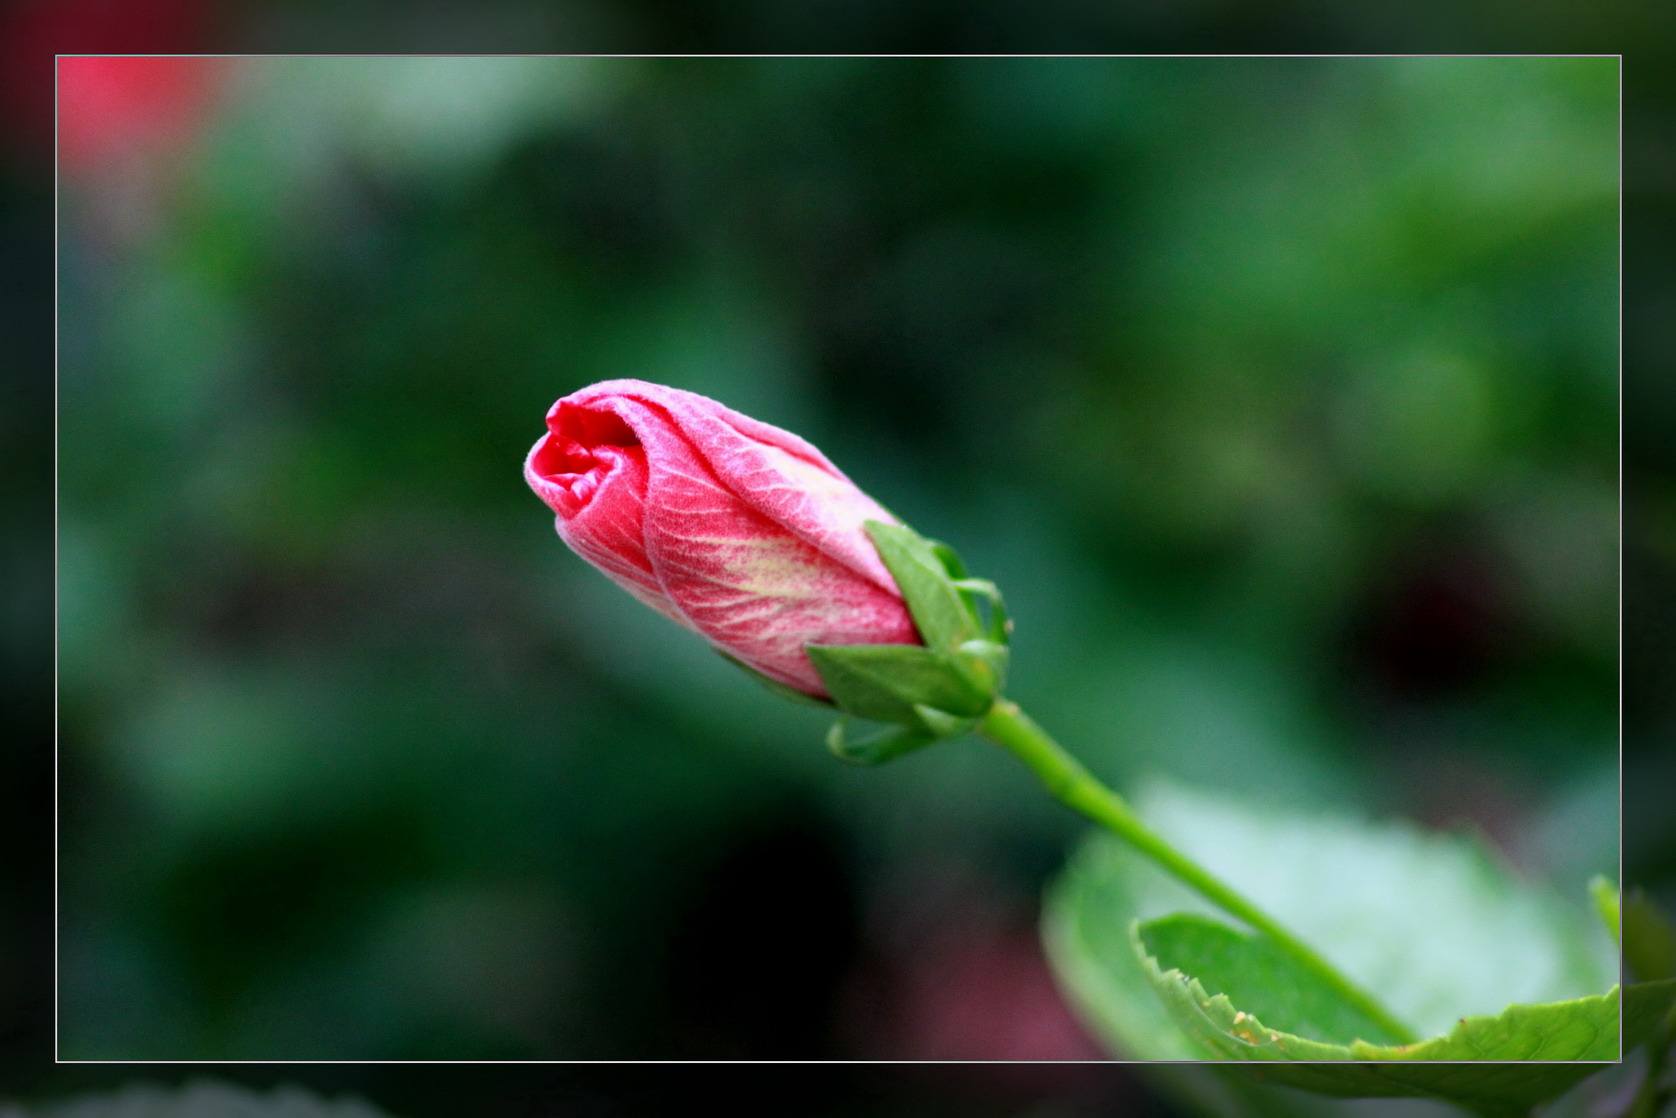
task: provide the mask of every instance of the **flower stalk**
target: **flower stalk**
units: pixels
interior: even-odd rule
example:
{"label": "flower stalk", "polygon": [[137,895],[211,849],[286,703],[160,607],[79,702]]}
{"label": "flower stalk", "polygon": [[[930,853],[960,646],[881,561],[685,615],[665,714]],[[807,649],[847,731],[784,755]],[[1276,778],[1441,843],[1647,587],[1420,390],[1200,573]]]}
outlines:
{"label": "flower stalk", "polygon": [[1095,778],[1013,702],[1000,698],[979,722],[976,731],[1023,762],[1056,799],[1121,838],[1136,852],[1219,908],[1260,933],[1402,1043],[1412,1043],[1418,1038],[1376,999],[1264,911],[1188,857],[1147,826],[1122,798]]}

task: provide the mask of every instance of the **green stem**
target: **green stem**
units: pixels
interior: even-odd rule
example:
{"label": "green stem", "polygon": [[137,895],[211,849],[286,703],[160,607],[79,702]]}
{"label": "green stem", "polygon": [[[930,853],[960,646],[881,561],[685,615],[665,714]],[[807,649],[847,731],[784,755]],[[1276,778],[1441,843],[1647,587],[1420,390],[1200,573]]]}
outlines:
{"label": "green stem", "polygon": [[1407,1044],[1417,1040],[1411,1031],[1370,995],[1267,914],[1148,828],[1122,798],[1099,782],[1015,704],[1001,698],[977,727],[984,735],[1016,756],[1039,777],[1050,793],[1065,804],[1119,836],[1156,865],[1218,907],[1258,931],[1383,1028],[1395,1042]]}

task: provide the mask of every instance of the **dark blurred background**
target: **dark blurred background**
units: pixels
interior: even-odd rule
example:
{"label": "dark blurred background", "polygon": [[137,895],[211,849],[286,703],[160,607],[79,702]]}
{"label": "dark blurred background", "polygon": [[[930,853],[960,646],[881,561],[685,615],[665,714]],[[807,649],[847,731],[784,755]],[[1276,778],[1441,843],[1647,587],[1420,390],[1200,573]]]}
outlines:
{"label": "dark blurred background", "polygon": [[[1076,1045],[1033,948],[1035,892],[1079,829],[975,743],[866,775],[824,760],[818,717],[775,708],[564,553],[515,470],[550,398],[594,377],[630,373],[688,385],[812,437],[877,494],[1004,582],[1022,619],[1016,693],[1114,779],[1148,771],[1488,829],[1530,871],[1568,888],[1605,858],[1612,724],[1614,87],[1610,63],[1129,62],[1104,63],[588,63],[571,72],[424,79],[342,74],[333,93],[277,63],[166,77],[124,100],[161,106],[64,157],[63,704],[65,1053],[361,1044],[452,1054],[657,1050],[909,1054],[907,1043]],[[1670,9],[1417,10],[1400,27],[1375,13],[1281,4],[1263,35],[1220,5],[1100,10],[1053,2],[1009,15],[863,5],[790,24],[754,6],[505,8],[468,29],[424,6],[395,20],[302,4],[262,18],[180,2],[121,4],[19,4],[6,51],[246,46],[470,49],[898,46],[1140,47],[1625,48],[1629,95],[1628,273],[1626,590],[1629,874],[1670,893],[1676,848],[1664,800],[1671,726],[1672,398],[1653,327],[1673,288],[1657,257],[1673,171],[1665,81],[1649,63]],[[971,1068],[951,1097],[941,1076],[832,1084],[830,1113],[1005,1113],[1017,1100]],[[34,168],[51,100],[14,65],[4,75],[21,130],[7,167],[9,247],[49,265],[51,245],[27,219],[52,201]],[[44,549],[9,534],[8,703],[35,714]],[[476,1089],[404,1068],[295,1070],[330,1090],[359,1084],[400,1113],[452,1113]],[[16,380],[3,419],[13,495],[46,476],[40,383]],[[501,1100],[500,1113],[598,1113],[603,1094],[565,1087]],[[6,299],[24,363],[39,358],[42,299]],[[1113,1071],[1079,1081],[1088,1106],[1145,1106]],[[42,853],[46,825],[29,812],[6,820],[9,850]],[[41,1056],[17,1017],[4,1035],[13,1080]],[[35,955],[34,922],[5,921],[7,953]],[[41,1007],[42,972],[7,987],[10,1004]],[[9,522],[37,524],[46,506],[18,499]]]}
{"label": "dark blurred background", "polygon": [[1001,584],[1018,620],[1013,694],[1119,786],[1153,771],[1279,803],[1323,804],[1485,831],[1515,864],[1571,893],[1617,863],[1617,62],[1610,60],[267,60],[61,63],[60,603],[61,1054],[67,1058],[1074,1057],[1095,1052],[1058,999],[1035,937],[1038,894],[1081,828],[987,746],[961,741],[882,771],[846,770],[822,751],[823,718],[760,692],[565,551],[518,471],[551,400],[595,378],[638,375],[699,391],[811,438],[866,488]]}

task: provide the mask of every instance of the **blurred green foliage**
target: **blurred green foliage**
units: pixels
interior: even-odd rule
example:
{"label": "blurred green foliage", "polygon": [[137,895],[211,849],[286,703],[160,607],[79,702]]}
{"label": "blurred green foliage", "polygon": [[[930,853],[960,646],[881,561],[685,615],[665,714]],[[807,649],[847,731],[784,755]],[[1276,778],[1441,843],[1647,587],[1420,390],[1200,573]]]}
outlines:
{"label": "blurred green foliage", "polygon": [[1002,585],[1017,621],[1011,691],[1119,788],[1153,772],[1279,805],[1336,802],[1485,832],[1515,864],[1572,892],[1617,864],[1617,68],[1614,60],[676,60],[276,58],[225,62],[191,143],[67,177],[61,232],[61,1054],[67,1057],[981,1056],[1083,1054],[1034,946],[1038,892],[1081,828],[986,745],[950,742],[882,771],[848,770],[825,755],[821,714],[774,700],[566,552],[518,471],[551,400],[594,379],[633,375],[696,390],[812,439],[868,491]]}

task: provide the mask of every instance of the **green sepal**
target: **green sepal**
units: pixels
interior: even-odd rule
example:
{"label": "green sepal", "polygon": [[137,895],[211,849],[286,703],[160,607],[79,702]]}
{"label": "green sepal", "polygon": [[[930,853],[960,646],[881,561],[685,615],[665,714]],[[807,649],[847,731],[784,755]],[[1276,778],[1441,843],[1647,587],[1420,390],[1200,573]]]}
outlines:
{"label": "green sepal", "polygon": [[916,707],[924,706],[962,716],[975,717],[985,712],[993,701],[993,694],[979,687],[951,659],[920,645],[865,644],[857,645],[808,645],[805,649],[836,706],[857,718],[911,725],[918,721]]}
{"label": "green sepal", "polygon": [[[1008,662],[1006,651],[1012,627],[999,590],[992,581],[970,577],[959,555],[947,544],[923,538],[903,524],[870,521],[865,525],[884,563],[892,573],[927,646],[937,651],[950,653],[974,685],[993,694],[1000,693]],[[984,666],[973,668],[969,661],[975,656]]]}
{"label": "green sepal", "polygon": [[[997,586],[990,580],[971,577],[957,552],[947,544],[933,539],[926,542],[941,564],[952,584],[959,592],[975,624],[987,631],[991,639],[1002,644],[1008,643],[1012,627],[1006,613],[1002,596]],[[988,618],[986,623],[978,607],[980,598],[987,603]]]}
{"label": "green sepal", "polygon": [[963,643],[957,650],[956,662],[962,664],[976,684],[989,693],[998,694],[1004,681],[1010,658],[1010,649],[1004,645],[987,640],[976,640]]}
{"label": "green sepal", "polygon": [[952,581],[975,618],[979,614],[979,599],[987,603],[988,614],[987,633],[990,640],[1005,645],[1010,639],[1012,624],[1006,612],[1002,595],[991,580],[962,577],[956,577]]}
{"label": "green sepal", "polygon": [[[886,567],[894,578],[915,624],[927,646],[939,650],[951,650],[966,641],[981,636],[974,611],[959,588],[954,585],[944,557],[936,546],[903,524],[867,520],[865,528]],[[944,546],[943,553],[953,554]]]}
{"label": "green sepal", "polygon": [[875,765],[884,763],[933,743],[938,738],[932,734],[906,726],[887,726],[857,738],[849,737],[850,719],[840,717],[829,730],[826,740],[829,751],[840,760],[856,765]]}
{"label": "green sepal", "polygon": [[974,728],[978,721],[977,717],[961,717],[926,705],[916,705],[914,709],[920,723],[938,739],[957,736],[965,733]]}
{"label": "green sepal", "polygon": [[829,749],[847,762],[877,764],[935,741],[969,732],[1000,696],[1008,663],[1009,624],[999,592],[991,581],[970,578],[958,555],[945,544],[925,539],[901,523],[870,521],[864,526],[882,561],[892,575],[924,644],[906,645],[808,645],[806,651],[834,704],[848,715],[890,724],[861,738],[851,738],[849,720],[841,717],[828,736]]}
{"label": "green sepal", "polygon": [[777,695],[809,705],[830,709],[834,704],[828,701],[809,694],[770,678],[729,654],[718,649],[714,649],[720,657],[753,679],[759,684]]}

